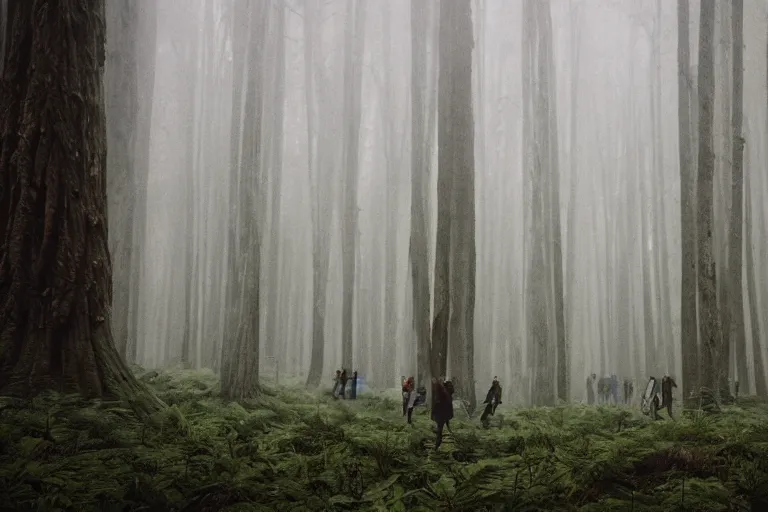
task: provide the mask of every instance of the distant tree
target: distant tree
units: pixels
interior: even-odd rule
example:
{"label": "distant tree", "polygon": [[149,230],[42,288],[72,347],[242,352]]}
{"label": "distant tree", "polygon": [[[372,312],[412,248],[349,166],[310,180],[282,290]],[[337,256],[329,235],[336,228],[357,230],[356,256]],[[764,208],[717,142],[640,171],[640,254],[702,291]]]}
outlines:
{"label": "distant tree", "polygon": [[115,396],[131,402],[138,411],[149,413],[163,406],[133,375],[115,347],[111,328],[112,270],[107,244],[106,143],[103,80],[105,57],[105,1],[74,0],[52,9],[49,1],[10,1],[7,51],[0,89],[0,111],[4,112],[0,129],[0,320],[0,394],[31,396],[44,389],[81,393],[88,396]]}
{"label": "distant tree", "polygon": [[344,125],[343,146],[344,192],[342,197],[344,214],[341,221],[342,271],[342,366],[349,369],[353,364],[353,353],[354,319],[353,312],[355,283],[357,234],[359,213],[357,199],[357,185],[359,173],[359,148],[361,113],[362,69],[365,42],[366,0],[346,0],[346,16],[344,28],[344,37],[343,108],[342,121]]}
{"label": "distant tree", "polygon": [[[270,95],[272,99],[267,106],[270,114],[269,150],[270,188],[271,201],[269,253],[267,259],[267,265],[274,265],[267,274],[267,286],[265,344],[266,356],[278,357],[280,353],[277,337],[278,321],[281,315],[280,300],[282,293],[281,288],[286,286],[287,281],[280,282],[281,272],[284,265],[280,243],[282,196],[283,153],[286,55],[285,56],[286,7],[284,3],[278,1],[271,8],[275,17],[275,31],[273,37],[273,58],[269,60],[274,68],[271,72]],[[282,364],[279,359],[276,364]]]}

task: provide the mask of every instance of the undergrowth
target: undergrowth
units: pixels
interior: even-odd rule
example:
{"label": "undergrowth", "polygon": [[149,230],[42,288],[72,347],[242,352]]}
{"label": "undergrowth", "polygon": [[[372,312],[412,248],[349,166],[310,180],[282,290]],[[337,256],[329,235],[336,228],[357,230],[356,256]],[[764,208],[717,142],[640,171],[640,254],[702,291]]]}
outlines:
{"label": "undergrowth", "polygon": [[260,399],[240,404],[219,400],[217,379],[209,372],[170,370],[140,374],[169,407],[143,423],[119,403],[83,402],[79,397],[50,394],[30,400],[0,398],[0,501],[2,510],[194,511],[343,510],[397,511],[570,510],[670,511],[768,510],[768,406],[747,399],[714,415],[691,411],[675,420],[652,421],[627,408],[574,406],[532,409],[500,409],[487,429],[458,412],[440,452],[434,453],[432,425],[425,408],[417,408],[413,427],[404,423],[397,400],[377,395],[346,402],[296,389],[266,388]]}

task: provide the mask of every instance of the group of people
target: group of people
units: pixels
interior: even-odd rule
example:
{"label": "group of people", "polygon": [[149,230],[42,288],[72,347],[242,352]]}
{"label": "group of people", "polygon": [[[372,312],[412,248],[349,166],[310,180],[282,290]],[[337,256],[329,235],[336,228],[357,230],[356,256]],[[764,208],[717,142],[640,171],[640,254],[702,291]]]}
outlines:
{"label": "group of people", "polygon": [[[355,370],[350,378],[346,369],[342,369],[340,370],[336,370],[332,392],[333,397],[336,399],[340,398],[345,399],[356,399],[357,390],[358,372]],[[347,386],[349,383],[349,390],[347,390]]]}
{"label": "group of people", "polygon": [[602,404],[607,404],[612,403],[617,406],[620,403],[628,404],[632,403],[634,392],[634,385],[631,379],[623,379],[623,395],[619,397],[619,380],[615,374],[598,379],[594,373],[587,377],[586,387],[587,389],[587,403],[591,405],[595,403],[597,397],[597,403]]}
{"label": "group of people", "polygon": [[[615,374],[598,379],[594,373],[587,377],[586,385],[587,395],[587,403],[591,405],[596,403],[603,404],[612,403],[616,405],[622,402],[626,405],[633,403],[634,391],[634,385],[631,379],[623,379],[623,395],[619,397],[619,381]],[[678,387],[672,377],[665,375],[660,381],[653,377],[649,377],[653,384],[643,396],[643,402],[642,407],[646,413],[650,412],[655,419],[661,419],[656,412],[660,409],[666,408],[671,419],[672,415],[672,389]]]}
{"label": "group of people", "polygon": [[[454,386],[450,380],[440,379],[432,377],[432,403],[431,418],[436,424],[436,436],[434,449],[438,450],[442,442],[444,428],[447,427],[450,433],[450,420],[454,417],[453,404]],[[412,415],[414,407],[426,403],[426,388],[415,388],[415,379],[411,376],[404,380],[402,388],[402,408],[403,414],[407,419],[408,424],[412,424]],[[484,401],[485,407],[480,419],[484,426],[488,427],[489,417],[494,415],[497,407],[501,404],[502,390],[497,376],[493,381]]]}

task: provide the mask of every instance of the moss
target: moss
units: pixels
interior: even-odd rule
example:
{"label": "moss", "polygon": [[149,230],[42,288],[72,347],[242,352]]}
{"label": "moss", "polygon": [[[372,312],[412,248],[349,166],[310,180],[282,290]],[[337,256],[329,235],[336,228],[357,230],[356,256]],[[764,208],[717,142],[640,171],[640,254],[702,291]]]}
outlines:
{"label": "moss", "polygon": [[48,394],[30,400],[0,399],[0,502],[14,510],[185,510],[189,511],[332,510],[566,510],[675,510],[695,510],[762,509],[768,506],[768,405],[758,401],[743,401],[714,415],[689,414],[675,421],[651,421],[627,408],[577,406],[500,410],[487,430],[477,422],[456,418],[440,452],[434,453],[432,426],[426,411],[418,407],[413,426],[406,425],[397,402],[376,396],[345,403],[294,388],[265,388],[261,397],[241,404],[220,401],[218,381],[212,373],[175,369],[157,373],[135,370],[169,407],[142,421],[119,403],[83,400],[76,396]]}

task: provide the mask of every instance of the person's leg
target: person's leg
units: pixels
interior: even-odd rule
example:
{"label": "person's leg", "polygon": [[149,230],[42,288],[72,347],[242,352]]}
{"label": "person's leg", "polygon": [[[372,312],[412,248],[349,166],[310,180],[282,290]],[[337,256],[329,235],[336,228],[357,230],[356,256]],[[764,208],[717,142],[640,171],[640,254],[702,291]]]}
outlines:
{"label": "person's leg", "polygon": [[437,421],[436,437],[435,444],[435,451],[437,451],[442,442],[443,432],[444,423],[441,421]]}
{"label": "person's leg", "polygon": [[672,409],[672,402],[673,401],[669,400],[666,407],[668,414],[671,419],[675,419],[673,418]]}
{"label": "person's leg", "polygon": [[412,424],[412,417],[413,409],[412,407],[407,409],[407,422],[408,424]]}
{"label": "person's leg", "polygon": [[488,417],[491,413],[492,404],[487,404],[480,418],[481,422],[485,423]]}

